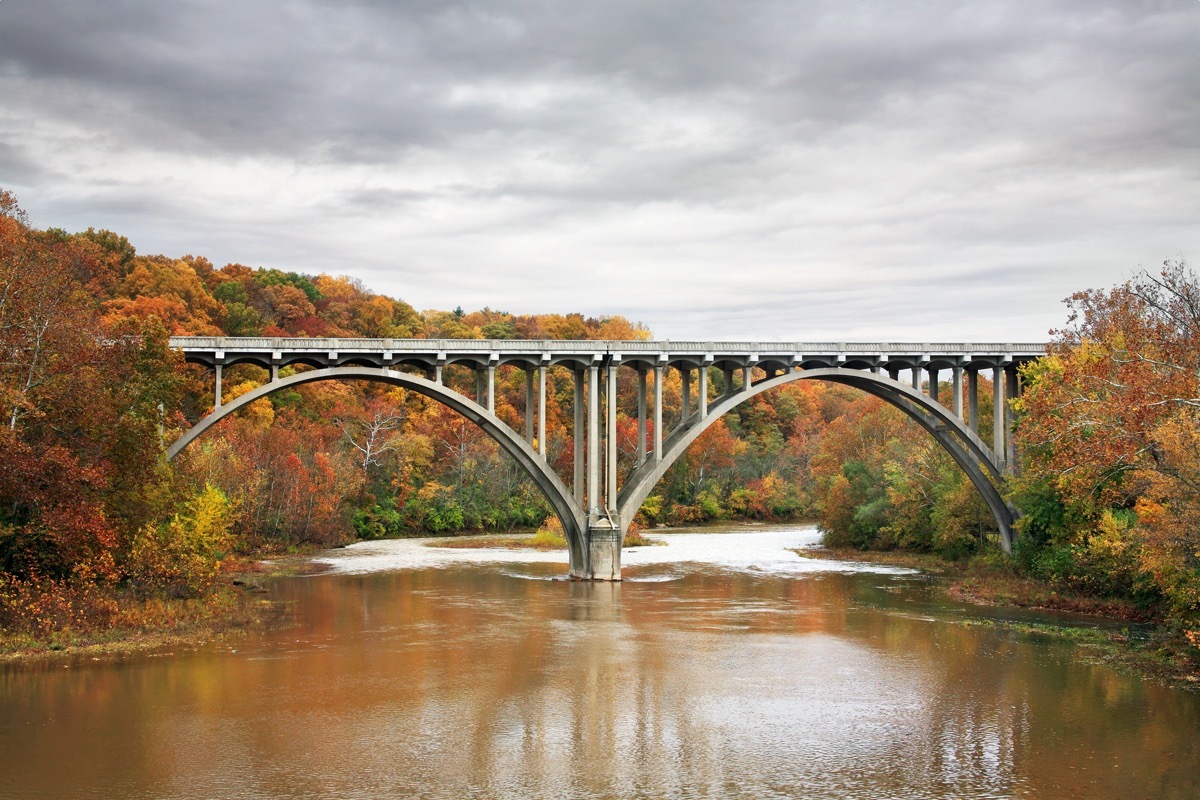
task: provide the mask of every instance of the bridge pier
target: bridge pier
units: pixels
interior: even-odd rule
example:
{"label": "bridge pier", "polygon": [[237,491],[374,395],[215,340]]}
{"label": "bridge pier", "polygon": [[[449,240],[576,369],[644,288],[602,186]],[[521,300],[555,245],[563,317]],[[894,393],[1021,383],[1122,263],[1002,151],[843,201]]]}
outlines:
{"label": "bridge pier", "polygon": [[620,524],[615,518],[599,517],[591,520],[588,527],[587,536],[589,563],[585,578],[589,580],[602,581],[621,581],[621,553],[623,536]]}

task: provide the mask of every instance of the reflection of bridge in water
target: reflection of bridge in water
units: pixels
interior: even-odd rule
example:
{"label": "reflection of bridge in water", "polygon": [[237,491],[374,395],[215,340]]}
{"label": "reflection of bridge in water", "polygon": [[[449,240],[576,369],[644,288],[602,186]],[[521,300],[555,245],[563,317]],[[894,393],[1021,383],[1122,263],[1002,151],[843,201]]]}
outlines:
{"label": "reflection of bridge in water", "polygon": [[[968,475],[995,517],[1004,549],[1011,551],[1015,510],[1001,496],[1000,487],[1015,458],[1006,401],[1019,392],[1017,367],[1044,354],[1043,344],[958,344],[460,340],[172,337],[171,346],[182,350],[187,361],[204,365],[215,371],[215,409],[169,448],[171,458],[218,421],[241,407],[290,386],[322,380],[368,380],[404,387],[447,405],[484,430],[529,473],[561,519],[569,546],[570,575],[586,579],[620,579],[620,543],[629,523],[659,479],[709,425],[748,398],[796,380],[822,380],[856,387],[896,406],[928,431]],[[569,369],[574,378],[573,430],[587,435],[574,435],[573,478],[570,488],[546,462],[546,371],[553,366]],[[638,420],[636,464],[622,486],[618,487],[617,412],[618,372],[623,367],[636,371]],[[496,417],[494,403],[496,369],[510,365],[525,371],[527,397],[523,435]],[[245,362],[270,370],[270,382],[226,404],[221,403],[223,368]],[[663,374],[667,368],[679,371],[682,391],[681,419],[672,431],[663,431]],[[978,375],[990,371],[995,409],[991,447],[979,435]],[[476,394],[472,399],[443,384],[443,367],[461,365],[476,371]],[[943,372],[950,375],[950,407],[943,405],[939,387]],[[314,369],[279,378],[280,368],[304,364]],[[721,372],[720,393],[710,399],[710,373]]]}

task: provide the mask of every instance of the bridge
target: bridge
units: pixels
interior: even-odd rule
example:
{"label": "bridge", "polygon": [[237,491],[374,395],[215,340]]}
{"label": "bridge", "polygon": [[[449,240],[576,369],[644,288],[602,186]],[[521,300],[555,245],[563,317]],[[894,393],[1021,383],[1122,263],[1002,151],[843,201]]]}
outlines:
{"label": "bridge", "polygon": [[[309,338],[172,337],[170,343],[191,363],[203,365],[214,372],[214,410],[168,448],[171,459],[220,420],[248,404],[294,385],[327,380],[366,380],[400,386],[441,402],[477,425],[522,466],[550,502],[567,535],[571,578],[591,580],[620,580],[621,543],[631,521],[660,478],[713,422],[751,397],[798,380],[820,380],[851,386],[886,400],[918,423],[945,449],[974,484],[994,516],[1004,550],[1011,552],[1017,510],[1005,501],[999,489],[1016,462],[1007,401],[1020,393],[1019,365],[1045,355],[1043,343],[865,343],[473,340]],[[547,370],[555,367],[569,369],[574,379],[573,478],[570,486],[550,467],[546,455],[545,419]],[[635,467],[618,486],[617,411],[618,374],[622,368],[636,372],[638,427]],[[506,365],[523,369],[526,377],[525,431],[519,433],[495,414],[495,372]],[[223,405],[223,370],[238,364],[254,364],[270,372],[269,382]],[[679,422],[669,432],[663,429],[663,376],[671,368],[681,377],[682,407]],[[979,428],[978,377],[982,371],[991,376],[994,410],[990,447]],[[475,397],[466,396],[443,383],[443,369],[455,365],[475,371]],[[949,397],[940,396],[942,375],[950,376]],[[303,366],[304,370],[280,378],[280,369]],[[708,386],[719,373],[722,378],[716,393]]]}

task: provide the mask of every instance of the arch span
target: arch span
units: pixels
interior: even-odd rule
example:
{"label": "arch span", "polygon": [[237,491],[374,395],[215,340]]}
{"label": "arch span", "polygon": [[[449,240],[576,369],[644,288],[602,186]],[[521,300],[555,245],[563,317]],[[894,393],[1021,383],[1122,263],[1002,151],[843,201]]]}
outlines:
{"label": "arch span", "polygon": [[568,543],[570,572],[574,578],[588,575],[588,549],[586,545],[586,516],[566,485],[525,440],[520,438],[497,417],[478,404],[440,384],[412,375],[392,370],[368,367],[347,366],[326,368],[300,373],[266,384],[219,407],[189,430],[168,448],[167,457],[169,461],[215,424],[246,405],[289,387],[326,380],[364,380],[384,383],[410,389],[447,406],[480,428],[522,466],[545,496],[562,522]]}
{"label": "arch span", "polygon": [[751,397],[798,380],[820,380],[852,386],[882,399],[898,408],[928,431],[951,456],[972,482],[993,514],[999,530],[1003,549],[1011,553],[1013,538],[1013,524],[1018,512],[1001,497],[997,487],[1004,471],[995,456],[979,437],[943,406],[910,386],[880,375],[847,368],[820,368],[787,373],[757,382],[748,389],[717,398],[704,418],[693,417],[675,430],[664,443],[662,460],[648,461],[630,475],[618,496],[619,516],[626,527],[653,488],[667,471],[702,433],[719,418]]}

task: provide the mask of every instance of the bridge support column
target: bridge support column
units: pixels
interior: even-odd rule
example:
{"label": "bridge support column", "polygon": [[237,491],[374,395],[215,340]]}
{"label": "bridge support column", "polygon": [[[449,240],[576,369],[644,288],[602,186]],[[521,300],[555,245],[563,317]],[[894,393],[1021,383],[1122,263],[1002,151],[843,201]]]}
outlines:
{"label": "bridge support column", "polygon": [[890,379],[894,381],[899,381],[899,374],[900,370],[897,368],[888,367],[887,373]]}
{"label": "bridge support column", "polygon": [[979,434],[978,387],[978,370],[968,368],[967,372],[968,384],[968,409],[967,407],[969,429],[975,434]]}
{"label": "bridge support column", "polygon": [[735,390],[734,381],[734,370],[730,368],[723,369],[724,385],[723,395],[729,395],[733,394]]}
{"label": "bridge support column", "polygon": [[921,371],[919,366],[914,366],[911,371],[911,385],[914,390],[920,391],[921,377]]}
{"label": "bridge support column", "polygon": [[[1015,419],[1006,401],[1004,417],[1007,441],[1006,445],[1005,460],[1010,473],[1015,473],[1018,465],[1015,437],[1013,434],[1014,430]],[[1017,367],[1011,363],[1005,370],[1006,380],[1006,398],[1011,401],[1019,396],[1019,388]]]}
{"label": "bridge support column", "polygon": [[690,369],[680,367],[678,369],[681,379],[681,413],[680,424],[682,425],[691,414],[690,401]]}
{"label": "bridge support column", "polygon": [[698,398],[698,417],[703,420],[707,415],[708,372],[708,366],[701,366],[698,371],[699,375]]}
{"label": "bridge support column", "polygon": [[643,368],[639,367],[637,371],[638,377],[638,439],[636,451],[637,457],[637,465],[640,466],[645,463],[647,456],[646,438],[647,434],[647,371]]}
{"label": "bridge support column", "polygon": [[1003,368],[998,366],[993,369],[993,405],[994,409],[993,442],[993,451],[997,459],[1003,463],[1006,455],[1005,440],[1006,421],[1004,387],[1005,378]]}
{"label": "bridge support column", "polygon": [[573,371],[574,392],[573,417],[573,490],[574,498],[581,508],[585,508],[585,440],[586,436],[585,427],[585,387],[583,370],[577,369]]}
{"label": "bridge support column", "polygon": [[534,442],[534,406],[535,402],[534,387],[534,374],[532,370],[525,369],[526,387],[525,428],[525,437],[532,445]]}
{"label": "bridge support column", "polygon": [[222,387],[223,365],[219,364],[215,364],[215,396],[214,409],[219,409],[222,404]]}
{"label": "bridge support column", "polygon": [[930,366],[927,371],[928,375],[928,389],[927,393],[934,402],[939,402],[940,387],[939,386],[939,369]]}
{"label": "bridge support column", "polygon": [[476,368],[476,401],[480,406],[487,407],[487,383],[485,370]]}
{"label": "bridge support column", "polygon": [[616,518],[600,517],[593,518],[589,525],[587,534],[588,540],[589,568],[587,577],[592,580],[603,581],[621,581],[621,548],[622,542],[620,526]]}
{"label": "bridge support column", "polygon": [[957,418],[961,420],[963,416],[962,387],[962,366],[956,366],[952,368],[952,411]]}
{"label": "bridge support column", "polygon": [[664,370],[662,366],[654,366],[654,420],[653,429],[654,443],[653,456],[656,463],[662,461],[663,439],[663,432],[662,428],[663,418],[663,380]]}
{"label": "bridge support column", "polygon": [[546,404],[547,382],[547,370],[546,366],[539,366],[538,371],[538,402],[537,411],[538,415],[537,436],[537,449],[540,456],[544,459],[546,455]]}
{"label": "bridge support column", "polygon": [[607,385],[605,395],[606,426],[606,455],[605,462],[606,484],[604,511],[609,512],[615,510],[617,499],[617,480],[618,476],[617,451],[617,378],[618,362],[610,362],[606,369]]}
{"label": "bridge support column", "polygon": [[487,384],[487,402],[486,407],[489,413],[494,413],[495,407],[495,378],[496,366],[490,363],[487,368],[487,374],[486,378]]}
{"label": "bridge support column", "polygon": [[594,364],[588,368],[587,437],[587,489],[586,504],[589,514],[589,519],[600,513],[601,509],[599,493],[600,467],[599,392],[599,367]]}
{"label": "bridge support column", "polygon": [[749,391],[752,385],[752,375],[753,367],[747,366],[743,368],[742,391]]}

